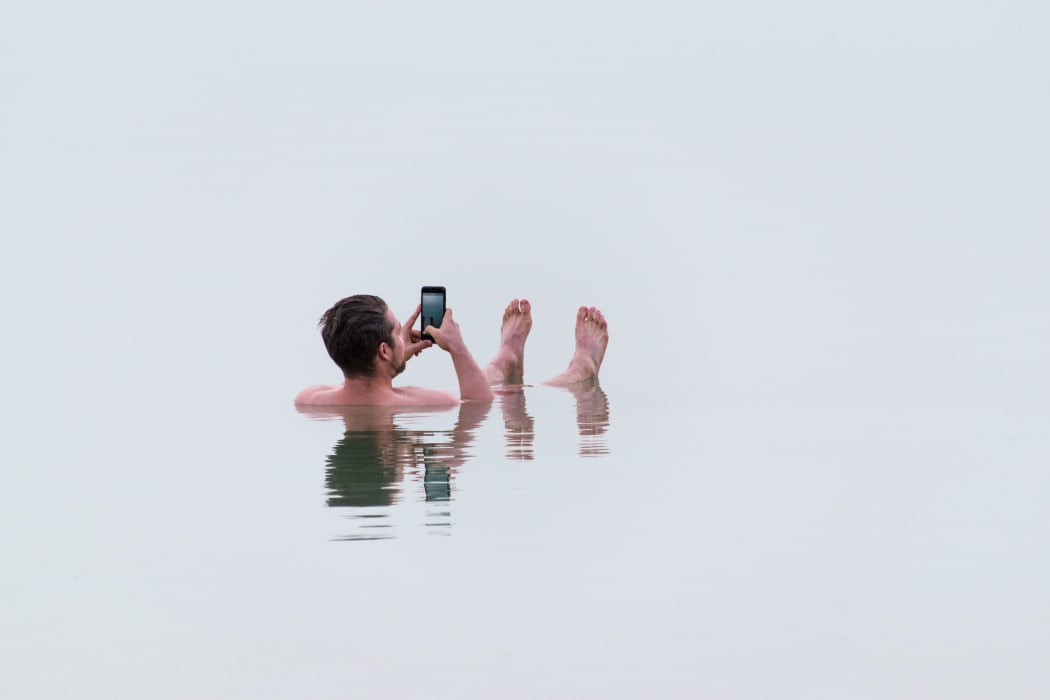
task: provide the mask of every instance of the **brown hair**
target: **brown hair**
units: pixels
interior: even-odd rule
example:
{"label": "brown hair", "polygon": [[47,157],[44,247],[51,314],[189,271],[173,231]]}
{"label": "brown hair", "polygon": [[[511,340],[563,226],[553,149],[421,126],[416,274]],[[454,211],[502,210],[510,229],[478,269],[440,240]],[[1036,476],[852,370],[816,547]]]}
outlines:
{"label": "brown hair", "polygon": [[323,314],[319,323],[323,341],[330,356],[347,378],[375,376],[374,360],[380,344],[384,342],[394,347],[393,335],[394,327],[386,316],[387,304],[377,296],[363,294],[347,297],[337,302]]}

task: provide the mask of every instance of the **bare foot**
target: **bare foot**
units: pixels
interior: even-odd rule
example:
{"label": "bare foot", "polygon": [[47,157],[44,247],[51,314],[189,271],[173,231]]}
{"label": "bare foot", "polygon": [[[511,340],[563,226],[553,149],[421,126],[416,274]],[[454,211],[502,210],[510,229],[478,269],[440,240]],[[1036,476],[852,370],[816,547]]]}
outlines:
{"label": "bare foot", "polygon": [[575,330],[576,348],[567,370],[546,382],[547,385],[564,386],[597,378],[609,340],[608,328],[606,320],[599,310],[594,307],[580,307],[578,311]]}
{"label": "bare foot", "polygon": [[514,299],[509,303],[504,312],[501,329],[501,339],[499,348],[491,361],[483,370],[490,383],[509,382],[522,382],[523,376],[524,346],[532,326],[531,305],[527,299]]}

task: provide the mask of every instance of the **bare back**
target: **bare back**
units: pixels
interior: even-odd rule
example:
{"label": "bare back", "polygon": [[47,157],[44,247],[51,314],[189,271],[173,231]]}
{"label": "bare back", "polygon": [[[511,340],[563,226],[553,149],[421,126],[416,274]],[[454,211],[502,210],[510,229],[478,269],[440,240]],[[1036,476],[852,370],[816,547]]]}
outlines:
{"label": "bare back", "polygon": [[348,384],[317,385],[306,388],[297,395],[294,401],[296,405],[330,406],[377,405],[400,407],[447,407],[459,405],[461,400],[451,393],[418,387],[355,387]]}

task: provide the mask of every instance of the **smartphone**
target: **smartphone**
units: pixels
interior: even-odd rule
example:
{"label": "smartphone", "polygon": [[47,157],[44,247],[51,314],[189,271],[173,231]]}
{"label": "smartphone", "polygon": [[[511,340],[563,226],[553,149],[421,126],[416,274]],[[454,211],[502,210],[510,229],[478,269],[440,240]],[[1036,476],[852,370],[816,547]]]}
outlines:
{"label": "smartphone", "polygon": [[446,289],[442,286],[423,286],[421,292],[421,300],[420,329],[423,340],[434,340],[431,336],[422,331],[429,326],[440,327],[446,308]]}

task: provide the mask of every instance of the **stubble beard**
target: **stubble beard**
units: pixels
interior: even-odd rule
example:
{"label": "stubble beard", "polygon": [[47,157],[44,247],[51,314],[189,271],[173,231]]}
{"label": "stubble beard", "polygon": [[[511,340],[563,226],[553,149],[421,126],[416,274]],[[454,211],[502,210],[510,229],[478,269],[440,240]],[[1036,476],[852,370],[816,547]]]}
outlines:
{"label": "stubble beard", "polygon": [[393,363],[394,376],[396,377],[405,371],[407,363],[407,358],[403,353],[400,362]]}

